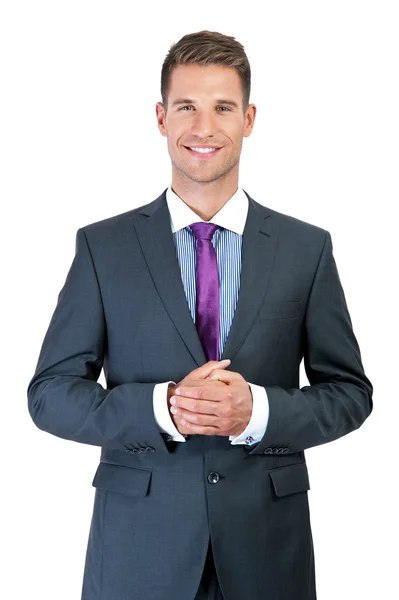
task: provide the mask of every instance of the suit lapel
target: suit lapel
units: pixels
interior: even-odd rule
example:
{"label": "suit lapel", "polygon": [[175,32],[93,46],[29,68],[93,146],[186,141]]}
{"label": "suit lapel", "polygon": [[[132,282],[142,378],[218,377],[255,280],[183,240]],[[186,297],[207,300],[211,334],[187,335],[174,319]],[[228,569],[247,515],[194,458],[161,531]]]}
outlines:
{"label": "suit lapel", "polygon": [[[184,289],[172,234],[165,190],[156,200],[140,209],[143,219],[135,224],[138,239],[155,286],[165,307],[187,348],[198,366],[205,364],[206,358],[195,325],[191,316]],[[245,192],[249,200],[249,208],[242,241],[242,264],[239,296],[232,323],[221,358],[230,358],[232,362],[239,349],[247,336],[263,300],[272,266],[277,238],[277,227],[274,225],[270,210],[256,202]]]}
{"label": "suit lapel", "polygon": [[220,359],[227,358],[233,360],[248,334],[263,301],[272,267],[276,246],[278,229],[275,223],[270,210],[255,201],[245,192],[249,200],[248,215],[243,233],[242,246],[242,259],[240,283],[240,287],[237,304],[227,339]]}
{"label": "suit lapel", "polygon": [[147,217],[135,224],[137,235],[154,284],[163,303],[165,308],[196,363],[200,366],[207,361],[194,323],[192,319],[184,289],[171,228],[169,211],[167,206],[165,190],[155,201],[145,206],[139,212]]}

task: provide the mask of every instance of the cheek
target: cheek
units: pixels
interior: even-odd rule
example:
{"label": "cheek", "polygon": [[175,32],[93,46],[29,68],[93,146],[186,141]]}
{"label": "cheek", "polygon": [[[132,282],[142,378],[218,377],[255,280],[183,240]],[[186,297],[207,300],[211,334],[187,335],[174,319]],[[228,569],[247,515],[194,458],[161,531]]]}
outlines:
{"label": "cheek", "polygon": [[235,145],[240,146],[242,145],[243,139],[243,134],[244,132],[241,126],[236,126],[232,132],[232,137],[234,141]]}
{"label": "cheek", "polygon": [[170,154],[176,154],[178,149],[177,146],[179,145],[178,138],[177,139],[173,132],[171,133],[169,129],[167,136],[167,142],[168,150]]}
{"label": "cheek", "polygon": [[181,129],[183,128],[176,128],[170,127],[167,129],[167,133],[168,147],[173,151],[180,150],[184,150],[183,145],[184,136],[186,135],[186,132]]}
{"label": "cheek", "polygon": [[241,124],[233,124],[229,127],[223,130],[224,137],[230,141],[230,143],[236,147],[241,147],[243,138],[243,132]]}
{"label": "cheek", "polygon": [[174,139],[178,139],[185,134],[187,129],[187,125],[185,124],[179,119],[171,117],[171,118],[167,119],[165,126],[169,136]]}

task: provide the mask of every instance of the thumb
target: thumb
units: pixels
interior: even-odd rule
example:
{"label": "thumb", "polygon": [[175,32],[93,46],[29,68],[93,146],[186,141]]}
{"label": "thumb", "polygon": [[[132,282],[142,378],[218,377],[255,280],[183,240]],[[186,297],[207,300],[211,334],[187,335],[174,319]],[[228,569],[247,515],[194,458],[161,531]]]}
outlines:
{"label": "thumb", "polygon": [[205,379],[216,369],[222,370],[228,367],[231,362],[231,359],[225,359],[221,361],[210,361],[206,363],[197,369],[191,372],[195,379]]}

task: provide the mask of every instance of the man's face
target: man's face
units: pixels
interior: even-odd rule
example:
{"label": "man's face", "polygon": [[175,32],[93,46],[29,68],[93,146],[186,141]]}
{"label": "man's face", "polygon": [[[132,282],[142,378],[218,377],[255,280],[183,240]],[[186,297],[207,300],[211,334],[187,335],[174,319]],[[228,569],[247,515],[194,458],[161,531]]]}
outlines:
{"label": "man's face", "polygon": [[[252,131],[256,110],[255,105],[250,104],[244,115],[242,104],[243,100],[241,82],[238,74],[233,68],[216,65],[202,66],[193,64],[176,66],[171,73],[167,109],[166,114],[162,103],[157,103],[156,109],[158,124],[161,134],[167,137],[168,149],[172,164],[173,174],[179,177],[186,177],[195,182],[204,183],[214,181],[229,174],[238,174],[238,166],[243,137],[248,137]],[[218,148],[206,153],[193,150],[193,148]]]}

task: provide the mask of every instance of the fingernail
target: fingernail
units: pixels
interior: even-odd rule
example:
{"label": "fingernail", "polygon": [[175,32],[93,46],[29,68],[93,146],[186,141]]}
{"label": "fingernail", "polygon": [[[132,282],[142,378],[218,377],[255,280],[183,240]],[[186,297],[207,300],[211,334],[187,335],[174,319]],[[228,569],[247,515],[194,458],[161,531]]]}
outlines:
{"label": "fingernail", "polygon": [[177,395],[180,395],[181,391],[180,393],[180,389],[176,389],[174,393]]}

